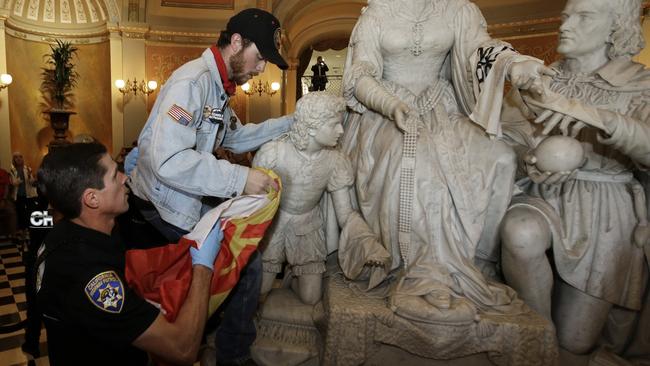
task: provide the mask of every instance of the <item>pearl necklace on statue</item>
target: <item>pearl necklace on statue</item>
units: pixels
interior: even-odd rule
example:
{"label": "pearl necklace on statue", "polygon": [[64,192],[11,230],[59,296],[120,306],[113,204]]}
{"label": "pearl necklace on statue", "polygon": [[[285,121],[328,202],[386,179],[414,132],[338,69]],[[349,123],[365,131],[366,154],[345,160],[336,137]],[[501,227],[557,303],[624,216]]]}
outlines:
{"label": "pearl necklace on statue", "polygon": [[424,35],[424,27],[423,23],[432,17],[436,13],[438,12],[437,1],[435,0],[425,2],[423,10],[415,15],[409,13],[407,7],[403,6],[400,6],[401,1],[396,1],[392,3],[394,13],[401,18],[413,24],[411,28],[412,36],[410,49],[410,53],[415,56],[421,55],[423,51],[422,46]]}

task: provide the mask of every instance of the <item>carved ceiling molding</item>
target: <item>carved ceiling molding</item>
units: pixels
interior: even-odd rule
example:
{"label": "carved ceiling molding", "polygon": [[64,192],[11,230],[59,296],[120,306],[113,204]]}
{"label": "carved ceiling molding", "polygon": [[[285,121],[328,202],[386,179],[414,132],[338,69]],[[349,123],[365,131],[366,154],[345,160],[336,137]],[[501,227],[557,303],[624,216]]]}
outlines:
{"label": "carved ceiling molding", "polygon": [[180,44],[187,44],[187,43],[199,45],[205,45],[215,43],[219,36],[219,33],[188,32],[182,31],[166,31],[153,29],[148,32],[146,39],[153,42],[171,43]]}
{"label": "carved ceiling molding", "polygon": [[10,18],[44,25],[46,27],[68,27],[85,26],[120,21],[119,8],[115,0],[14,0],[13,1],[1,0],[0,1],[4,1],[3,8],[7,10]]}
{"label": "carved ceiling molding", "polygon": [[488,32],[493,36],[497,38],[503,38],[535,35],[551,33],[556,33],[561,23],[561,17],[550,17],[503,23],[488,25]]}
{"label": "carved ceiling molding", "polygon": [[128,25],[124,26],[120,26],[119,29],[123,37],[134,39],[145,39],[149,30],[149,28],[145,26],[139,26]]}
{"label": "carved ceiling molding", "polygon": [[109,34],[105,24],[99,25],[95,27],[79,29],[69,29],[45,28],[41,25],[24,23],[10,17],[5,21],[6,29],[6,33],[14,37],[32,41],[40,42],[53,43],[57,39],[64,39],[74,44],[83,44],[100,43],[108,40]]}
{"label": "carved ceiling molding", "polygon": [[190,8],[203,9],[218,9],[231,10],[235,8],[234,1],[219,2],[215,2],[203,0],[161,0],[161,6],[166,7]]}

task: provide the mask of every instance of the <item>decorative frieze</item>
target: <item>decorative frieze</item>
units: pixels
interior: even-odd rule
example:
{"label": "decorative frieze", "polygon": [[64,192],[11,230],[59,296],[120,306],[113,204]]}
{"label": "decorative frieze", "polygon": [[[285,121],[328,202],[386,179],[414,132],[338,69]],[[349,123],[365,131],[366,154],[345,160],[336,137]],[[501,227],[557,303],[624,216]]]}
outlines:
{"label": "decorative frieze", "polygon": [[69,0],[60,0],[60,22],[69,24],[72,23],[71,10],[70,3],[69,5]]}
{"label": "decorative frieze", "polygon": [[54,0],[45,0],[44,4],[43,21],[46,22],[54,23],[55,21],[55,4]]}
{"label": "decorative frieze", "polygon": [[76,12],[76,19],[77,23],[87,23],[87,18],[84,9],[83,3],[79,0],[74,0],[74,5]]}

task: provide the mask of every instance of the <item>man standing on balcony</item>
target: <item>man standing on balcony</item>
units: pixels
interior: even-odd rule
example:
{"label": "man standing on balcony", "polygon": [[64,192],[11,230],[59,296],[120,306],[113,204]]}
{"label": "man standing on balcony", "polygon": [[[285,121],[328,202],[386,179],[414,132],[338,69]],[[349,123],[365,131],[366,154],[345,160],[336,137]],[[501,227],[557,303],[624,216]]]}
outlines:
{"label": "man standing on balcony", "polygon": [[312,91],[324,91],[328,81],[326,73],[329,69],[321,56],[317,56],[317,64],[313,65],[311,69],[313,73],[312,80]]}

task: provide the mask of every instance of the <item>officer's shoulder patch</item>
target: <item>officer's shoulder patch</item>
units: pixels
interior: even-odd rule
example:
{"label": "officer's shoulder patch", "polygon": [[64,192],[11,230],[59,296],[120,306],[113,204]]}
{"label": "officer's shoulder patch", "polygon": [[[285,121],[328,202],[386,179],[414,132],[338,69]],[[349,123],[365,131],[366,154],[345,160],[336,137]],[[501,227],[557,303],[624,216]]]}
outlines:
{"label": "officer's shoulder patch", "polygon": [[117,273],[113,271],[106,271],[98,274],[89,281],[85,287],[85,292],[90,301],[97,307],[102,310],[111,313],[120,313],[124,302],[124,287]]}

